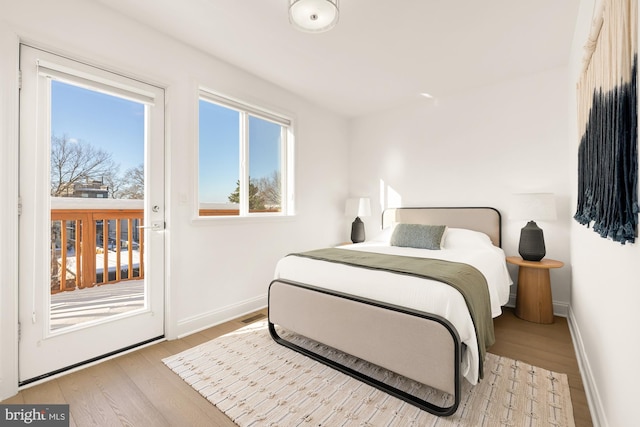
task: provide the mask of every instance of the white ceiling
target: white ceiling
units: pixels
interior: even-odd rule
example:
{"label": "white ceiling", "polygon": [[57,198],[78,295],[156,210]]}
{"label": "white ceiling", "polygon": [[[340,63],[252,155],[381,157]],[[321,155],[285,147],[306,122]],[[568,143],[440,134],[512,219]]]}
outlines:
{"label": "white ceiling", "polygon": [[97,0],[108,6],[175,38],[248,71],[343,115],[354,117],[416,101],[420,92],[427,92],[438,98],[525,75],[567,65],[579,0],[340,0],[340,22],[327,33],[311,34],[295,31],[288,22],[288,0]]}

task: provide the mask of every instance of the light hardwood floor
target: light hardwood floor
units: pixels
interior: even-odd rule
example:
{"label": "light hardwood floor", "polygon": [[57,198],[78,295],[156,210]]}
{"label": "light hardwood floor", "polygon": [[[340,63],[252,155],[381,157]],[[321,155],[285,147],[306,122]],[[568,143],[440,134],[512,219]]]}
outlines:
{"label": "light hardwood floor", "polygon": [[530,322],[517,318],[512,308],[503,309],[503,314],[494,320],[496,342],[489,350],[489,352],[521,361],[553,371],[567,374],[569,383],[572,403],[576,427],[588,427],[593,425],[575,353],[566,318],[555,316],[553,324],[539,324]]}
{"label": "light hardwood floor", "polygon": [[[200,332],[181,339],[159,343],[23,390],[17,395],[1,403],[29,403],[70,403],[71,426],[188,426],[200,426],[231,427],[236,425],[161,363],[161,359],[217,337],[246,325],[244,321],[266,316],[266,309]],[[591,426],[591,420],[566,320],[556,317],[553,325],[540,325],[517,319],[511,309],[506,309],[504,314],[495,320],[496,343],[489,351],[496,354],[516,359],[548,369],[568,374],[576,423],[576,427]]]}

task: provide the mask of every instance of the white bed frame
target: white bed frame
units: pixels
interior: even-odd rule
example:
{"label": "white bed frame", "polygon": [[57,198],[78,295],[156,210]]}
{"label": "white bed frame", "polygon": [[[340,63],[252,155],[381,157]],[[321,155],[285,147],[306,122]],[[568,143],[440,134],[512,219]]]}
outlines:
{"label": "white bed frame", "polygon": [[[269,331],[275,341],[436,415],[445,416],[455,413],[460,403],[461,374],[460,369],[462,347],[458,333],[450,322],[439,316],[304,284],[277,278],[271,282],[269,289]],[[397,223],[445,225],[450,227],[465,228],[486,233],[497,247],[501,245],[501,215],[496,209],[479,207],[445,208],[398,208],[386,210],[382,216],[383,229]],[[453,403],[449,406],[440,406],[424,400],[286,340],[276,329],[276,325],[281,328],[309,338],[414,380],[452,395]]]}

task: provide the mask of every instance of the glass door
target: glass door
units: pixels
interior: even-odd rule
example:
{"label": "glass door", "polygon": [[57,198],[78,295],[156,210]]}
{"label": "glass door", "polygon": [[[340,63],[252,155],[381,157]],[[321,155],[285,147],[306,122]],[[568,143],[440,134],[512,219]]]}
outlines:
{"label": "glass door", "polygon": [[20,193],[22,206],[20,221],[20,382],[24,384],[78,365],[164,336],[164,94],[163,89],[24,45],[21,49],[22,86],[21,91]]}

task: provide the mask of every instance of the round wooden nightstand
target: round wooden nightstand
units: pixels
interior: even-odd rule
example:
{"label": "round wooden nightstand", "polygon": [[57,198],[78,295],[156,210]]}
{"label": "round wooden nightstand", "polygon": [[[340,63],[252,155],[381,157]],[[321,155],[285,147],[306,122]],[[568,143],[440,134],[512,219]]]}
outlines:
{"label": "round wooden nightstand", "polygon": [[506,258],[506,262],[519,266],[518,277],[518,284],[515,313],[519,318],[536,323],[550,324],[554,322],[552,295],[549,270],[553,268],[560,268],[564,266],[563,262],[550,259],[543,259],[540,261],[525,261],[521,257],[511,256]]}

